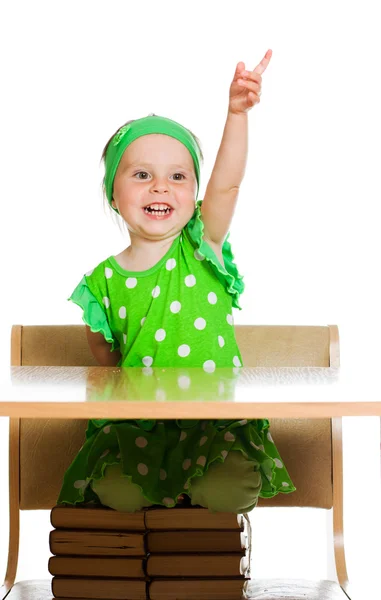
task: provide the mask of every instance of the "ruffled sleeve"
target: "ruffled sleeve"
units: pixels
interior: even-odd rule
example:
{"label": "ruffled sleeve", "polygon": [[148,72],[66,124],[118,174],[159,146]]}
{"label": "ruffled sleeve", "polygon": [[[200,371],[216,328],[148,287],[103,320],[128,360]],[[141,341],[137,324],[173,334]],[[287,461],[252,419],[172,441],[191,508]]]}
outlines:
{"label": "ruffled sleeve", "polygon": [[98,301],[90,290],[87,283],[85,275],[67,300],[74,302],[83,309],[83,314],[82,319],[85,324],[89,326],[92,332],[97,333],[102,333],[106,341],[112,344],[110,351],[111,352],[120,347],[119,341],[114,337],[110,328],[106,315]]}
{"label": "ruffled sleeve", "polygon": [[229,232],[223,244],[222,251],[224,262],[223,266],[212,249],[203,239],[204,231],[204,225],[201,214],[201,208],[202,200],[197,200],[196,205],[195,212],[185,228],[188,233],[193,244],[196,248],[201,259],[206,259],[213,269],[217,277],[225,287],[228,293],[232,295],[232,303],[235,308],[241,309],[238,303],[239,298],[244,290],[243,276],[240,275],[234,261],[234,257],[232,253],[231,246],[228,240],[230,234]]}

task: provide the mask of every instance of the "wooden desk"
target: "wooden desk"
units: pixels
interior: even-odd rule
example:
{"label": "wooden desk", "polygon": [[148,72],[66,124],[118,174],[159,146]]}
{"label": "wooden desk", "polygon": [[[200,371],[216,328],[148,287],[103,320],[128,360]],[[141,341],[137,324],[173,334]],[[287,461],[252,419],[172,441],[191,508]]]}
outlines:
{"label": "wooden desk", "polygon": [[324,418],[339,416],[381,416],[381,380],[374,370],[361,370],[338,368],[295,367],[273,368],[220,368],[209,374],[200,368],[186,369],[170,368],[60,367],[23,367],[11,367],[0,379],[0,416],[31,418],[119,418],[175,419],[212,418],[228,419],[251,418]]}

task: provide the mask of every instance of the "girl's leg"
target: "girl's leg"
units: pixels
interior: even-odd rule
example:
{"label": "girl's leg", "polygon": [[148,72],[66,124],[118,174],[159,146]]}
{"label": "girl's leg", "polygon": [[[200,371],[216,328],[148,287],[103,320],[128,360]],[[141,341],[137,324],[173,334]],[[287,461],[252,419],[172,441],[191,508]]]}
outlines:
{"label": "girl's leg", "polygon": [[246,513],[252,510],[257,504],[262,484],[261,475],[256,464],[246,459],[240,451],[231,451],[227,456],[224,463],[214,462],[202,477],[196,477],[192,479],[188,493],[191,498],[192,505],[200,505],[214,512],[221,512]]}
{"label": "girl's leg", "polygon": [[91,481],[91,487],[98,496],[101,503],[114,509],[123,512],[134,512],[140,510],[144,507],[152,506],[152,503],[145,499],[138,486],[130,481],[122,475],[122,470],[120,464],[116,464],[106,467],[103,479],[95,480]]}

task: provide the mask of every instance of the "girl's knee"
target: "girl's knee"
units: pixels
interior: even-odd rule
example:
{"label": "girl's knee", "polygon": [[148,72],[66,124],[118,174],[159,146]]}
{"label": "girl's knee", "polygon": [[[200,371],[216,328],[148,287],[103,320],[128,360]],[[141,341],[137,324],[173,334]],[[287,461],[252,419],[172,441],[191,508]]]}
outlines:
{"label": "girl's knee", "polygon": [[231,451],[223,463],[213,463],[205,474],[192,480],[189,493],[193,505],[197,504],[208,508],[214,512],[224,512],[243,513],[250,512],[257,504],[262,484],[262,479],[256,463],[245,459],[241,452]]}
{"label": "girl's knee", "polygon": [[145,499],[139,487],[122,475],[122,470],[120,464],[116,464],[106,467],[103,478],[98,480],[92,480],[91,486],[102,504],[121,512],[135,512],[145,507],[152,506],[152,503]]}

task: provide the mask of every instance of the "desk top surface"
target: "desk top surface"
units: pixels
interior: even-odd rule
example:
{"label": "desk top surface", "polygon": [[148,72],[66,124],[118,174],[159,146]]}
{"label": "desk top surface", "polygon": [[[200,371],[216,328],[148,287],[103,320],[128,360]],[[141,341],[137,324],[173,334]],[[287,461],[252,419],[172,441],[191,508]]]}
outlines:
{"label": "desk top surface", "polygon": [[321,418],[339,416],[381,416],[381,381],[374,369],[354,369],[309,367],[255,368],[221,368],[209,373],[200,368],[187,369],[173,368],[59,367],[25,367],[11,367],[0,374],[0,416],[35,418],[210,418],[232,419],[241,418]]}

